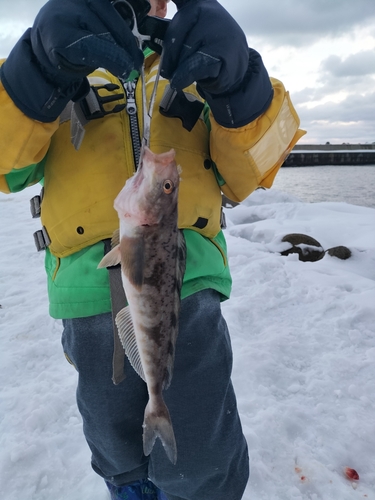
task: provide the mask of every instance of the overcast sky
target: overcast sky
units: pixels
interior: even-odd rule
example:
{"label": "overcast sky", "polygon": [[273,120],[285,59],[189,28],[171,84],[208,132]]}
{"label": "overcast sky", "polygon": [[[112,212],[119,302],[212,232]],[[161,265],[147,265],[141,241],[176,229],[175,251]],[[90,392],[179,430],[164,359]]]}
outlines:
{"label": "overcast sky", "polygon": [[[299,142],[313,144],[328,143],[375,143],[375,0],[221,0],[222,5],[232,14],[247,34],[249,45],[260,52],[270,75],[283,81],[301,118],[301,126],[309,133]],[[40,7],[44,4],[46,0],[0,0],[0,57],[6,57],[17,39],[32,22]],[[170,10],[170,17],[174,11],[173,6]]]}

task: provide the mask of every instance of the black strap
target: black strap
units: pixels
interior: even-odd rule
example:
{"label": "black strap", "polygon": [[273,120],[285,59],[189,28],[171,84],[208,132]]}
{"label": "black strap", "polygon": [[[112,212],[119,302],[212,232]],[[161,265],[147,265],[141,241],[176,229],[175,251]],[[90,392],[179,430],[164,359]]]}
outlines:
{"label": "black strap", "polygon": [[163,96],[160,102],[159,111],[163,116],[177,118],[181,120],[184,128],[190,132],[198,120],[204,108],[204,103],[191,94],[187,94],[182,91],[176,91],[167,84]]}
{"label": "black strap", "polygon": [[[112,316],[114,340],[113,363],[113,369],[112,382],[116,385],[122,382],[126,377],[124,370],[125,352],[120,340],[117,327],[115,320],[117,314],[127,303],[121,277],[121,266],[119,265],[107,268],[109,273],[109,277],[111,296]],[[106,255],[111,249],[111,240],[107,238],[104,242],[104,249]]]}

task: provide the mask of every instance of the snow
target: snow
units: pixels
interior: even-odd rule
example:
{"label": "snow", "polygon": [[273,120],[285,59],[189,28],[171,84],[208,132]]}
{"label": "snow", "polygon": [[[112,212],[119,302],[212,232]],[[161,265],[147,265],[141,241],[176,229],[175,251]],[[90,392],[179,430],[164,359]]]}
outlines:
{"label": "snow", "polygon": [[[285,192],[273,189],[256,191],[241,206],[226,210],[228,226],[226,233],[234,282],[232,298],[222,305],[230,329],[234,353],[233,377],[241,417],[251,456],[251,478],[243,500],[349,500],[375,497],[375,209],[342,203],[304,203]],[[40,189],[34,187],[16,195],[0,195],[0,342],[0,480],[2,496],[5,500],[104,500],[108,498],[103,481],[91,471],[89,451],[82,434],[81,420],[75,404],[76,371],[65,360],[60,344],[61,322],[49,318],[43,263],[44,255],[35,251],[32,233],[40,227],[40,221],[30,219],[27,200]],[[327,255],[318,262],[300,262],[296,253],[283,257],[279,252],[289,247],[280,241],[287,233],[305,233],[316,239],[325,250],[340,245],[349,247],[353,255],[346,261]],[[354,468],[360,476],[358,481],[347,479],[344,467]]]}

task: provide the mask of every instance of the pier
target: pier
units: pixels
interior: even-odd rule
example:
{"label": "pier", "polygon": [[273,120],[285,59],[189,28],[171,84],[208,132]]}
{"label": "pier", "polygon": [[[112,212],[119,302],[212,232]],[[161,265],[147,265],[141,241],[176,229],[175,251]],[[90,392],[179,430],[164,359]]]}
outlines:
{"label": "pier", "polygon": [[296,145],[291,152],[282,166],[285,167],[300,167],[309,166],[332,165],[375,165],[375,144],[345,144],[339,145],[326,144],[322,145]]}

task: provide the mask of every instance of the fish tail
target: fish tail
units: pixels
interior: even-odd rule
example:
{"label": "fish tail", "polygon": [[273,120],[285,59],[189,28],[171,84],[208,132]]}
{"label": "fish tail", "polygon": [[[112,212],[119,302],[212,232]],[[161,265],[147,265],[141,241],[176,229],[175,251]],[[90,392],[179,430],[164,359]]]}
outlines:
{"label": "fish tail", "polygon": [[175,438],[171,420],[168,409],[161,397],[151,401],[151,398],[146,406],[143,427],[143,443],[144,453],[147,457],[151,452],[157,438],[161,440],[163,446],[170,461],[175,464],[177,460],[177,450]]}

